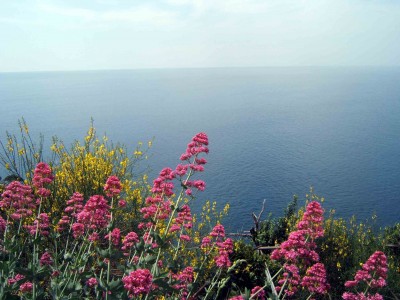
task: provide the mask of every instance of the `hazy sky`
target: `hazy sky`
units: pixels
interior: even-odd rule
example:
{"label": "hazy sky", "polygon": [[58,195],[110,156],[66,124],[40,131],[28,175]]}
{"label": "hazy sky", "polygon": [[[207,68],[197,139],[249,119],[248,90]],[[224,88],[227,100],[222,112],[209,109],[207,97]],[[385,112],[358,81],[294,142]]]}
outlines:
{"label": "hazy sky", "polygon": [[400,0],[180,0],[26,0],[0,0],[0,71],[72,70],[189,67],[281,66],[326,65],[340,66],[355,65],[400,65]]}

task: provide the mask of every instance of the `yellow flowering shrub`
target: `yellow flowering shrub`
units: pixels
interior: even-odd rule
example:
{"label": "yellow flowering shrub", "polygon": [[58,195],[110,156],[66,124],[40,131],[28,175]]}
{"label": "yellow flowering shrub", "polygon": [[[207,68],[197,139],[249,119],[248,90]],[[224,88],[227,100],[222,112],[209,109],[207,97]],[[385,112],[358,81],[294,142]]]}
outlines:
{"label": "yellow flowering shrub", "polygon": [[52,204],[52,211],[56,212],[63,208],[64,204],[74,192],[80,192],[86,200],[92,195],[103,194],[104,183],[110,175],[114,175],[121,179],[122,185],[122,190],[121,194],[129,207],[129,214],[116,216],[122,223],[131,222],[138,213],[148,192],[147,176],[144,174],[135,174],[133,168],[138,161],[145,158],[145,154],[148,149],[142,150],[142,143],[139,143],[131,156],[129,156],[125,147],[119,144],[115,145],[109,142],[107,136],[103,136],[101,139],[97,137],[95,129],[92,124],[84,138],[83,143],[75,141],[70,149],[66,148],[63,142],[56,137],[53,138],[53,142],[51,149],[53,155],[52,166],[55,177],[53,195],[55,200]]}

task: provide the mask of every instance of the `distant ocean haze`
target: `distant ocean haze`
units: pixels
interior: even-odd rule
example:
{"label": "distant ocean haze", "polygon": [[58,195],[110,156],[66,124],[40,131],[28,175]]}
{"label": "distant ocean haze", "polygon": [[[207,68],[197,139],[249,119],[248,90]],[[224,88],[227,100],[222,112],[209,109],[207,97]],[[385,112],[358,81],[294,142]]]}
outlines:
{"label": "distant ocean haze", "polygon": [[[67,144],[84,137],[92,119],[99,135],[106,133],[113,142],[122,142],[133,151],[139,141],[145,142],[155,137],[150,159],[146,162],[153,168],[149,178],[155,177],[160,169],[167,166],[174,168],[192,136],[202,130],[209,135],[210,149],[205,172],[197,176],[207,181],[206,191],[199,194],[193,205],[197,212],[207,199],[217,201],[220,207],[229,202],[232,206],[225,222],[231,230],[249,229],[252,225],[251,212],[258,212],[266,198],[266,212],[279,216],[295,193],[299,198],[302,205],[311,185],[317,194],[325,198],[324,207],[328,210],[334,207],[338,216],[347,218],[355,214],[361,221],[377,213],[377,225],[389,225],[400,220],[400,68],[366,68],[301,67],[293,68],[160,69],[148,70],[60,72],[16,73],[0,73],[1,137],[4,141],[5,131],[18,132],[17,120],[24,116],[34,137],[44,133],[48,153],[52,135],[57,135]],[[5,176],[5,170],[1,170],[0,175]]]}

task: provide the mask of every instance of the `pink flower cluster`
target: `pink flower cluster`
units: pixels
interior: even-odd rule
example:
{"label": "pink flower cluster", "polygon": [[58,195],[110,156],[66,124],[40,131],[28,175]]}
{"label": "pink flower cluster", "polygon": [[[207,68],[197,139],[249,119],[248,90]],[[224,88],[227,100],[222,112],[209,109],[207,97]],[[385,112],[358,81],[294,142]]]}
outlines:
{"label": "pink flower cluster", "polygon": [[99,195],[94,195],[89,198],[84,207],[82,211],[77,214],[77,222],[83,224],[88,228],[96,230],[97,229],[102,229],[106,227],[110,219],[110,207],[107,202],[107,201],[103,196]]}
{"label": "pink flower cluster", "polygon": [[[376,289],[384,287],[386,285],[386,281],[388,268],[386,255],[380,251],[375,251],[369,258],[362,266],[362,269],[357,271],[354,280],[348,281],[344,284],[348,288],[357,287],[361,282],[365,282],[370,288]],[[342,295],[342,298],[346,300],[377,299],[383,299],[381,295],[377,293],[375,294],[367,294],[359,293],[355,294],[353,293],[347,292]]]}
{"label": "pink flower cluster", "polygon": [[324,235],[323,222],[323,217],[324,211],[319,202],[313,201],[308,204],[306,210],[303,215],[302,219],[297,225],[298,230],[303,231],[307,236],[313,240]]}
{"label": "pink flower cluster", "polygon": [[123,238],[121,250],[124,251],[124,255],[127,256],[129,256],[131,250],[134,246],[135,244],[139,242],[139,240],[138,235],[134,232],[130,232]]}
{"label": "pink flower cluster", "polygon": [[44,236],[48,236],[49,234],[50,219],[47,213],[41,213],[36,220],[35,219],[33,225],[26,225],[25,227],[29,232],[32,236],[38,234]]}
{"label": "pink flower cluster", "polygon": [[285,293],[286,296],[290,297],[294,295],[294,294],[298,292],[301,281],[301,277],[299,273],[299,269],[296,264],[284,264],[283,268],[284,272],[281,278],[278,282],[278,286],[276,288],[277,291],[280,292],[283,286],[286,286]]}
{"label": "pink flower cluster", "polygon": [[115,228],[110,232],[112,233],[108,233],[105,237],[106,240],[110,239],[112,244],[115,246],[119,246],[119,245],[121,238],[121,230],[119,228]]}
{"label": "pink flower cluster", "polygon": [[233,241],[229,238],[225,239],[225,230],[223,225],[217,224],[213,229],[209,236],[204,237],[202,241],[201,248],[206,251],[211,251],[214,247],[218,253],[214,258],[215,263],[219,267],[231,267],[231,262],[229,256],[233,251]]}
{"label": "pink flower cluster", "polygon": [[33,284],[31,282],[27,281],[25,283],[21,284],[21,285],[19,290],[23,293],[30,293],[33,289]]}
{"label": "pink flower cluster", "polygon": [[171,232],[181,231],[183,227],[184,228],[188,229],[192,228],[193,224],[192,225],[193,218],[191,214],[191,210],[189,206],[185,204],[180,208],[178,212],[178,216],[173,220],[173,224],[169,230]]}
{"label": "pink flower cluster", "polygon": [[153,185],[152,190],[153,195],[146,198],[146,206],[141,209],[142,214],[145,219],[154,218],[162,220],[168,218],[171,212],[171,208],[172,202],[168,199],[164,200],[164,196],[169,197],[173,195],[174,184],[170,181],[175,178],[174,172],[169,168],[164,168],[160,173],[158,178],[153,181]]}
{"label": "pink flower cluster", "polygon": [[96,278],[92,277],[93,278],[89,278],[86,283],[88,286],[92,288],[97,286],[98,284],[98,282]]}
{"label": "pink flower cluster", "polygon": [[367,293],[366,296],[364,293],[360,292],[355,294],[356,293],[353,293],[345,292],[342,296],[343,299],[348,300],[384,300],[384,298],[379,294],[378,293],[374,294]]}
{"label": "pink flower cluster", "polygon": [[54,175],[53,177],[51,169],[46,163],[42,162],[39,162],[41,163],[38,163],[34,171],[33,181],[33,185],[37,188],[38,195],[42,197],[46,197],[50,196],[51,193],[49,189],[45,188],[45,186],[49,184],[54,180]]}
{"label": "pink flower cluster", "polygon": [[[166,219],[170,216],[172,203],[169,197],[174,196],[174,184],[172,181],[178,177],[181,182],[181,185],[184,186],[186,195],[192,195],[191,187],[194,187],[202,192],[205,188],[205,182],[201,180],[189,181],[187,180],[183,181],[182,177],[187,174],[189,168],[194,171],[204,171],[203,165],[207,162],[204,158],[198,158],[199,153],[208,153],[208,139],[206,133],[199,133],[193,137],[191,142],[188,144],[186,152],[181,156],[181,160],[188,160],[188,165],[179,164],[174,171],[170,168],[164,168],[153,182],[153,186],[151,190],[153,194],[152,196],[146,198],[146,206],[141,209],[144,219],[162,220]],[[149,223],[143,223],[141,227],[146,227]],[[178,229],[175,225],[173,231]],[[187,236],[183,236],[183,239],[187,239]],[[193,162],[190,161],[193,156]]]}
{"label": "pink flower cluster", "polygon": [[186,268],[177,274],[173,274],[172,277],[175,280],[179,282],[173,286],[174,289],[182,291],[181,292],[182,299],[186,299],[186,297],[188,294],[188,285],[193,282],[194,276],[194,271],[193,267],[186,267]]}
{"label": "pink flower cluster", "polygon": [[15,220],[31,216],[36,208],[38,203],[34,198],[31,187],[27,185],[25,185],[18,181],[13,181],[8,185],[2,195],[2,199],[0,202],[0,208],[7,210],[11,212],[10,217]]}
{"label": "pink flower cluster", "polygon": [[8,284],[11,285],[25,278],[25,276],[21,274],[16,274],[13,278],[9,278],[8,280]]}
{"label": "pink flower cluster", "polygon": [[75,192],[67,202],[67,206],[64,211],[67,214],[62,216],[58,223],[58,230],[61,231],[66,230],[67,226],[71,221],[71,220],[75,220],[78,213],[80,213],[83,209],[83,203],[84,199],[82,194]]}
{"label": "pink flower cluster", "polygon": [[313,201],[306,206],[306,210],[301,220],[297,225],[298,230],[294,231],[289,234],[288,240],[282,243],[280,247],[272,252],[271,259],[278,260],[282,258],[289,262],[295,263],[301,260],[308,265],[313,262],[317,262],[319,259],[319,255],[315,252],[316,246],[314,240],[318,237],[323,236],[323,215],[324,211],[319,202]]}
{"label": "pink flower cluster", "polygon": [[187,148],[185,153],[181,155],[180,159],[183,161],[185,160],[189,160],[191,157],[196,155],[200,153],[207,153],[209,152],[208,145],[208,138],[206,134],[204,133],[199,133],[193,137],[191,142],[187,145]]}
{"label": "pink flower cluster", "polygon": [[40,260],[40,265],[42,266],[47,265],[51,265],[53,264],[53,260],[50,254],[51,253],[45,252],[44,252],[41,257]]}
{"label": "pink flower cluster", "polygon": [[0,233],[3,233],[5,230],[7,226],[7,222],[0,216]]}
{"label": "pink flower cluster", "polygon": [[309,292],[317,294],[323,294],[327,293],[327,292],[330,287],[329,283],[327,282],[325,266],[321,263],[316,263],[309,268],[307,269],[306,274],[303,278],[301,284],[302,286],[306,288]]}
{"label": "pink flower cluster", "polygon": [[122,187],[121,183],[118,177],[116,176],[110,176],[107,180],[105,186],[104,185],[104,190],[107,196],[110,197],[118,196],[120,194]]}
{"label": "pink flower cluster", "polygon": [[253,297],[253,299],[264,300],[266,295],[266,294],[263,288],[259,286],[255,286],[251,291],[251,297]]}
{"label": "pink flower cluster", "polygon": [[[323,263],[318,263],[319,259],[319,255],[316,251],[316,246],[315,239],[323,236],[324,232],[323,227],[323,210],[320,203],[316,201],[312,201],[306,206],[306,210],[301,220],[297,225],[297,230],[290,233],[287,241],[283,242],[278,249],[273,251],[270,258],[274,260],[279,260],[283,259],[285,263],[283,267],[285,271],[281,279],[279,280],[277,290],[280,290],[285,282],[287,287],[284,293],[288,296],[293,296],[298,290],[300,284],[307,289],[311,293],[315,293],[322,294],[326,293],[329,288],[326,278],[326,271]],[[301,279],[301,272],[306,272],[305,276]],[[302,270],[298,269],[301,265]]]}
{"label": "pink flower cluster", "polygon": [[130,272],[130,274],[126,276],[123,277],[122,280],[124,287],[127,290],[129,298],[133,298],[135,296],[146,294],[150,292],[152,285],[152,276],[149,270],[147,269],[138,269],[138,270]]}

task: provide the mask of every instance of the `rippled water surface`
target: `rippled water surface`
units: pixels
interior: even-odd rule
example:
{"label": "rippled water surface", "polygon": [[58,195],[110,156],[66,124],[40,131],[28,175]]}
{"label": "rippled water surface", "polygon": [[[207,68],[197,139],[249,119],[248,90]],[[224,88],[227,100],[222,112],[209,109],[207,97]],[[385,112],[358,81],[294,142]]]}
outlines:
{"label": "rippled water surface", "polygon": [[299,196],[300,203],[304,203],[305,195],[312,185],[317,194],[325,197],[325,208],[336,208],[337,215],[347,217],[354,215],[363,220],[376,212],[379,225],[389,225],[400,220],[400,68],[234,68],[230,69],[193,69],[22,73],[0,73],[1,137],[4,141],[4,131],[17,132],[17,120],[23,115],[35,136],[42,132],[49,144],[51,136],[57,135],[67,143],[83,137],[93,116],[95,126],[100,134],[106,132],[111,140],[121,142],[133,149],[138,141],[147,141],[155,137],[150,164],[154,171],[152,177],[164,166],[174,167],[191,137],[201,130],[209,135],[211,149],[203,178],[207,184],[207,191],[199,195],[195,207],[199,207],[207,199],[231,204],[230,214],[226,221],[232,230],[248,229],[252,225],[251,212],[260,210],[263,199],[266,199],[266,211],[279,215],[295,193]]}

